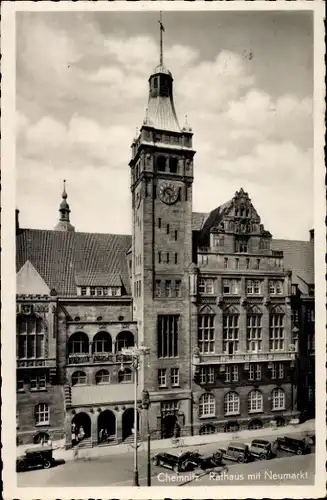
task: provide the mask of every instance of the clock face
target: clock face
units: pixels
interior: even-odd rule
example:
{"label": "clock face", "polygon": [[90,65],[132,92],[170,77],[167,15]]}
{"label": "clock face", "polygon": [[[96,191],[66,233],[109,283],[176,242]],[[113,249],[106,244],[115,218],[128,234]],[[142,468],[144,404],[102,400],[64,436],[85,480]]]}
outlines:
{"label": "clock face", "polygon": [[168,183],[162,183],[159,188],[159,197],[161,201],[167,204],[172,204],[176,202],[178,198],[179,192],[179,188],[172,183],[166,182]]}

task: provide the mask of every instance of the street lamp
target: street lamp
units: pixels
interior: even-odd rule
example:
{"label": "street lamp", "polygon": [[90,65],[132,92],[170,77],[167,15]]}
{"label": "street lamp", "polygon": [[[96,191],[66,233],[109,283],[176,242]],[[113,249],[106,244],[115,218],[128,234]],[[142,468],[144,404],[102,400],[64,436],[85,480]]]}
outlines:
{"label": "street lamp", "polygon": [[[139,486],[138,461],[138,453],[137,432],[138,410],[137,412],[138,390],[138,371],[140,364],[140,360],[141,356],[150,353],[149,349],[143,346],[138,347],[134,347],[122,349],[122,355],[128,356],[132,358],[132,366],[134,370],[134,471],[133,486]],[[123,368],[123,360],[122,362],[122,370]]]}

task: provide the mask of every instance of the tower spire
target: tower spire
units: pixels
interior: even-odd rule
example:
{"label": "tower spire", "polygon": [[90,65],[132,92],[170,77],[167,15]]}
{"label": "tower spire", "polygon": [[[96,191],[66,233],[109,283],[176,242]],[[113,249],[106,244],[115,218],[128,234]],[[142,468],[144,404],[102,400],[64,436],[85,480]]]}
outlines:
{"label": "tower spire", "polygon": [[165,29],[162,22],[162,11],[160,11],[160,17],[158,22],[160,26],[160,64],[162,67],[163,63],[163,32],[165,32]]}
{"label": "tower spire", "polygon": [[59,207],[59,221],[55,228],[55,230],[62,231],[74,231],[74,227],[70,224],[70,210],[69,205],[67,201],[67,197],[68,197],[66,189],[66,180],[63,180],[63,185],[62,200]]}

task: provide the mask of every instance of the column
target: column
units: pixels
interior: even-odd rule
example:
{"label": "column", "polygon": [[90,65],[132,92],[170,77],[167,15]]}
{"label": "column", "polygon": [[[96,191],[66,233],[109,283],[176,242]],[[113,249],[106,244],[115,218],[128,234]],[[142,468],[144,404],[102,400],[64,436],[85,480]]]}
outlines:
{"label": "column", "polygon": [[121,443],[122,441],[122,416],[123,412],[121,411],[115,411],[116,421],[116,438],[118,443]]}
{"label": "column", "polygon": [[72,415],[67,412],[66,411],[64,427],[65,437],[65,445],[66,449],[70,449],[72,445],[72,436],[71,429]]}
{"label": "column", "polygon": [[98,417],[99,413],[94,411],[90,414],[91,420],[91,433],[92,445],[94,445],[98,444],[98,436],[97,427]]}

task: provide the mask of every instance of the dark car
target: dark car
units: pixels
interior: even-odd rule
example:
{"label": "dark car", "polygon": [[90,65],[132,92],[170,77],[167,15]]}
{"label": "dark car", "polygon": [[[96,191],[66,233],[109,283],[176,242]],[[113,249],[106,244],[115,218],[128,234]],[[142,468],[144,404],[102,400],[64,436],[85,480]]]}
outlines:
{"label": "dark car", "polygon": [[160,452],[155,455],[152,459],[152,463],[156,466],[166,467],[176,472],[180,472],[196,468],[199,464],[199,459],[194,452],[186,452],[179,456],[164,452]]}
{"label": "dark car", "polygon": [[249,447],[247,444],[236,442],[231,442],[228,446],[227,448],[222,448],[218,450],[222,455],[222,457],[229,460],[236,461],[239,463],[245,463],[249,461],[251,456],[250,452]]}
{"label": "dark car", "polygon": [[278,437],[276,441],[277,441],[277,448],[281,450],[287,451],[299,455],[310,453],[311,449],[310,450],[310,445],[313,441],[307,437],[301,438],[297,438],[285,436],[286,437]]}
{"label": "dark car", "polygon": [[21,456],[16,459],[16,471],[20,472],[32,467],[36,467],[40,466],[46,469],[50,468],[54,464],[53,453],[53,447],[42,446],[26,450],[24,455]]}
{"label": "dark car", "polygon": [[212,454],[206,455],[200,455],[200,459],[199,466],[204,470],[211,468],[217,467],[221,465],[223,456],[221,451],[219,449],[218,451]]}
{"label": "dark car", "polygon": [[250,446],[250,453],[253,457],[258,458],[262,460],[270,459],[274,457],[275,456],[274,449],[274,445],[271,441],[260,439],[255,439],[251,441]]}

